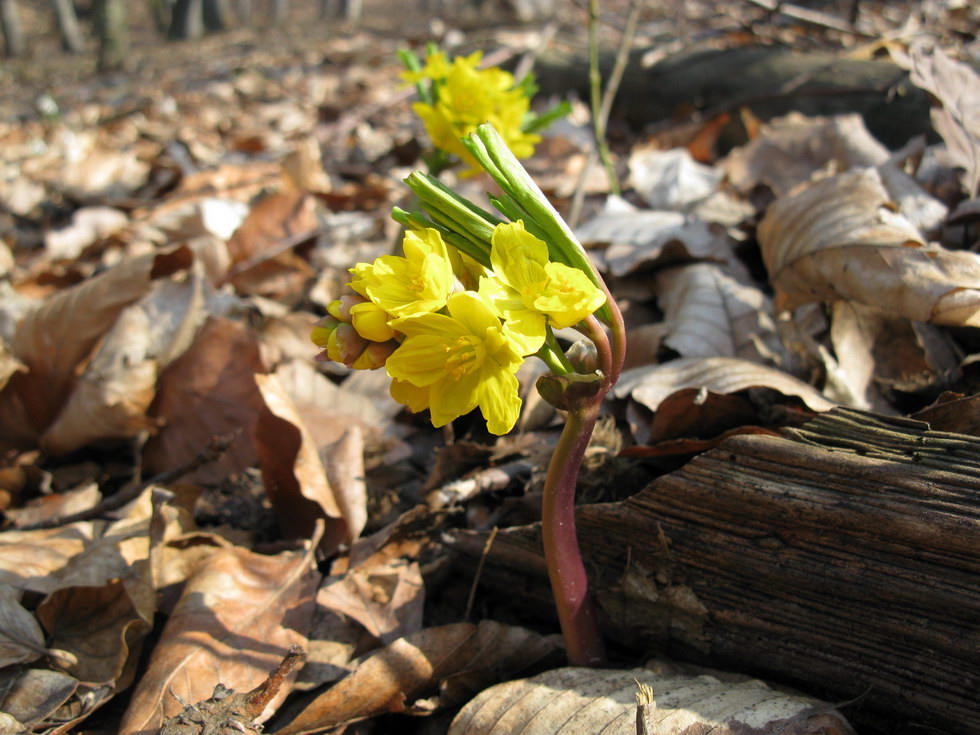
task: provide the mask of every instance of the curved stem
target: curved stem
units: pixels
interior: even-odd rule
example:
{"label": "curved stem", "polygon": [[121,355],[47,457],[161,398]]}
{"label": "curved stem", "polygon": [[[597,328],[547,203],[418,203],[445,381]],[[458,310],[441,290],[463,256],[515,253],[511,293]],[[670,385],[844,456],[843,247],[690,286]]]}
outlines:
{"label": "curved stem", "polygon": [[545,481],[542,511],[542,529],[545,557],[569,663],[581,666],[597,666],[605,663],[605,653],[588,587],[588,580],[579,549],[575,525],[575,488],[579,469],[590,440],[602,399],[601,395],[586,404],[569,409],[564,427],[553,453]]}

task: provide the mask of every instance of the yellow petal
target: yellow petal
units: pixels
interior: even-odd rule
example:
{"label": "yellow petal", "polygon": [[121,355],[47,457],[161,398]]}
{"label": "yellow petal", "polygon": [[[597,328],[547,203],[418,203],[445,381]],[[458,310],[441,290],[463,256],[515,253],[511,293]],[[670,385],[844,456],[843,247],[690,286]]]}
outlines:
{"label": "yellow petal", "polygon": [[386,367],[388,374],[395,379],[409,382],[418,387],[424,387],[432,385],[447,375],[446,365],[449,348],[445,339],[439,336],[429,335],[420,335],[407,338],[387,360]]}
{"label": "yellow petal", "polygon": [[430,394],[430,409],[432,422],[435,427],[441,427],[456,418],[472,411],[478,405],[478,393],[481,383],[481,370],[475,370],[463,375],[458,379],[448,376],[431,387]]}
{"label": "yellow petal", "polygon": [[547,286],[533,301],[534,308],[548,315],[550,323],[557,328],[569,327],[581,321],[596,311],[606,300],[605,294],[580,270],[558,263],[549,263],[546,267],[549,278]]}
{"label": "yellow petal", "polygon": [[490,432],[497,435],[507,434],[514,426],[520,414],[521,400],[518,395],[519,384],[515,375],[494,365],[489,360],[484,369],[484,373],[480,382],[478,401],[481,411],[487,422],[487,427]]}
{"label": "yellow petal", "polygon": [[416,386],[407,381],[393,379],[390,386],[390,393],[393,399],[397,402],[408,407],[413,413],[417,413],[427,408],[429,404],[429,388]]}
{"label": "yellow petal", "polygon": [[522,221],[515,222],[497,225],[492,235],[491,264],[496,275],[505,283],[520,292],[539,287],[547,277],[544,267],[548,260],[547,244],[527,232]]}

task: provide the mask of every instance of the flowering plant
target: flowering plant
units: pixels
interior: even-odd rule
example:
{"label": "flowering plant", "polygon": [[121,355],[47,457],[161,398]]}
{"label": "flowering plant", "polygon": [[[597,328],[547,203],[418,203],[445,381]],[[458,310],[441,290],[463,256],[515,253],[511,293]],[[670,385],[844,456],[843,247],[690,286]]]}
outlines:
{"label": "flowering plant", "polygon": [[[575,665],[597,664],[604,656],[588,593],[587,582],[575,535],[574,496],[576,478],[604,397],[620,374],[625,352],[625,330],[619,309],[580,244],[494,128],[486,123],[461,142],[472,157],[500,186],[502,194],[490,198],[502,219],[460,197],[431,176],[417,172],[405,179],[424,211],[393,210],[393,217],[406,227],[402,256],[388,255],[352,267],[351,294],[329,304],[328,315],[313,329],[312,340],[324,349],[319,358],[338,361],[358,370],[384,367],[392,379],[391,396],[414,412],[428,409],[437,428],[479,407],[490,432],[501,435],[513,429],[521,409],[516,372],[527,356],[538,356],[552,371],[536,384],[542,396],[565,413],[565,426],[555,448],[545,482],[542,517],[545,554],[569,658]],[[553,329],[574,328],[586,338],[566,354],[559,346]]]}
{"label": "flowering plant", "polygon": [[472,175],[482,170],[462,140],[473,133],[480,124],[490,123],[499,131],[504,141],[517,158],[530,157],[540,139],[538,132],[569,111],[568,103],[561,103],[542,115],[531,112],[531,100],[538,89],[530,73],[517,83],[512,73],[495,66],[481,68],[482,51],[450,59],[434,45],[429,45],[424,64],[412,52],[404,51],[399,54],[407,69],[402,76],[405,81],[415,84],[420,100],[413,105],[413,109],[423,122],[436,153],[428,159],[430,172],[436,174],[456,158],[469,165],[463,175]]}

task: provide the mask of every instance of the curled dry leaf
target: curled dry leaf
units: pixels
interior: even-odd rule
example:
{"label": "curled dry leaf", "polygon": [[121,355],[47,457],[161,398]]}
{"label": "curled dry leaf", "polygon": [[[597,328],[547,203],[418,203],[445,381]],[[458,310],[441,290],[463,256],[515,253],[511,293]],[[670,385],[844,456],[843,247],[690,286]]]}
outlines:
{"label": "curled dry leaf", "polygon": [[[362,658],[349,675],[306,705],[295,719],[276,731],[276,735],[297,735],[320,732],[341,724],[383,713],[407,711],[418,698],[434,692],[443,684],[463,682],[458,677],[465,676],[470,692],[541,663],[560,650],[555,636],[542,636],[525,629],[485,620],[478,625],[460,623],[426,629],[391,644]],[[446,687],[458,696],[462,687]]]}
{"label": "curled dry leaf", "polygon": [[139,302],[124,309],[96,351],[57,418],[41,437],[40,444],[45,451],[56,454],[72,451],[96,440],[123,438],[157,428],[157,422],[147,416],[146,412],[155,396],[158,376],[161,370],[189,347],[195,332],[205,317],[203,277],[193,273],[180,282],[169,280],[156,282]]}
{"label": "curled dry leaf", "polygon": [[[238,691],[252,690],[280,663],[291,645],[304,643],[312,612],[312,596],[316,578],[311,549],[305,553],[287,552],[267,557],[240,548],[220,549],[208,558],[188,582],[177,606],[167,623],[120,725],[120,734],[156,732],[164,718],[179,713],[183,707],[171,692],[189,703],[208,699],[217,683]],[[269,704],[266,716],[281,702],[290,688],[285,686],[279,696]]]}
{"label": "curled dry leaf", "polygon": [[98,341],[110,328],[124,307],[145,295],[153,280],[190,268],[193,257],[189,249],[182,246],[167,252],[143,256],[124,261],[115,267],[76,286],[58,292],[20,322],[10,345],[13,356],[27,367],[27,372],[14,373],[0,395],[0,444],[31,447],[60,411],[76,383],[77,367],[89,354]]}
{"label": "curled dry leaf", "polygon": [[156,606],[149,563],[149,490],[129,507],[127,516],[114,523],[52,575],[59,586],[38,606],[37,614],[48,634],[50,645],[74,655],[78,662],[62,668],[82,682],[95,686],[107,686],[107,697],[117,689],[127,687],[133,677],[140,640],[151,628]]}
{"label": "curled dry leaf", "polygon": [[957,326],[980,326],[980,256],[966,251],[949,251],[936,245],[926,245],[917,230],[890,207],[888,196],[875,168],[850,172],[820,181],[799,194],[785,197],[772,204],[758,228],[758,236],[771,283],[780,295],[780,307],[788,308],[811,301],[855,301],[915,320]]}
{"label": "curled dry leaf", "polygon": [[0,535],[0,583],[8,584],[18,589],[46,594],[52,592],[60,586],[59,580],[52,573],[66,566],[69,561],[94,542],[95,531],[91,522],[79,522],[73,524],[52,529],[25,531],[8,530]]}
{"label": "curled dry leaf", "polygon": [[[68,700],[78,688],[77,680],[65,674],[47,669],[6,669],[0,673],[0,711],[8,714],[28,728],[43,722]],[[10,732],[21,732],[15,729]]]}
{"label": "curled dry leaf", "polygon": [[[331,482],[318,449],[291,399],[275,375],[256,375],[255,379],[266,406],[258,421],[255,436],[266,493],[275,508],[280,524],[286,533],[299,538],[309,537],[317,520],[323,520],[328,524],[320,547],[326,551],[334,551],[340,543],[350,543],[360,532],[366,520],[366,493],[360,479],[347,471],[363,457],[359,431],[338,440],[337,450],[327,450],[328,460],[335,464],[346,463],[347,470],[338,466],[332,474],[344,487],[335,487]],[[341,499],[344,490],[350,491],[350,495]]]}
{"label": "curled dry leaf", "polygon": [[836,357],[837,369],[828,373],[827,395],[833,386],[840,394],[837,398],[843,403],[857,407],[887,413],[894,411],[881,395],[880,388],[893,388],[908,392],[930,389],[947,382],[958,372],[959,356],[952,339],[941,328],[894,317],[878,310],[855,303],[836,302],[832,310],[831,339]]}
{"label": "curled dry leaf", "polygon": [[386,645],[397,639],[421,630],[425,597],[423,580],[418,563],[414,561],[395,560],[381,566],[350,569],[345,574],[328,577],[317,594],[317,604],[345,615],[361,624],[369,633]]}
{"label": "curled dry leaf", "polygon": [[20,604],[20,592],[8,585],[0,585],[0,668],[37,659],[47,653],[43,632],[35,617]]}
{"label": "curled dry leaf", "polygon": [[198,333],[191,347],[162,372],[159,380],[156,397],[148,413],[164,422],[163,429],[146,443],[143,459],[146,469],[150,474],[172,469],[190,462],[217,436],[236,434],[227,452],[216,461],[202,467],[183,479],[189,482],[216,483],[254,464],[257,456],[252,437],[263,403],[253,375],[264,371],[255,336],[241,324],[222,318],[210,318]]}
{"label": "curled dry leaf", "polygon": [[466,705],[452,723],[448,735],[509,735],[518,731],[524,735],[572,735],[601,732],[605,735],[633,735],[636,731],[636,693],[638,683],[653,687],[653,707],[646,713],[656,735],[687,735],[695,732],[716,735],[737,735],[743,733],[779,733],[783,735],[853,735],[853,731],[844,717],[822,702],[808,697],[778,693],[759,680],[723,682],[711,676],[660,675],[645,669],[621,671],[578,668],[556,669],[528,679],[507,682],[487,689]]}
{"label": "curled dry leaf", "polygon": [[723,175],[719,170],[696,162],[686,148],[676,148],[666,151],[655,148],[638,148],[631,152],[629,159],[630,183],[636,191],[650,207],[657,209],[681,210],[707,197],[716,189]]}
{"label": "curled dry leaf", "polygon": [[835,404],[828,400],[815,388],[781,371],[759,364],[733,358],[714,357],[710,358],[689,358],[674,360],[664,364],[630,369],[624,372],[614,390],[617,398],[630,397],[655,412],[661,402],[676,391],[693,388],[703,388],[719,394],[729,394],[752,388],[769,388],[788,396],[800,397],[810,409],[817,411],[830,410]]}
{"label": "curled dry leaf", "polygon": [[758,288],[741,283],[722,268],[714,264],[702,263],[659,271],[656,275],[658,302],[665,315],[668,333],[662,342],[684,357],[733,357],[759,362],[777,361],[782,349],[777,334],[770,301]]}
{"label": "curled dry leaf", "polygon": [[933,124],[957,162],[966,172],[965,187],[972,198],[980,192],[980,103],[976,92],[980,84],[980,75],[968,65],[956,61],[939,49],[928,50],[924,44],[920,43],[913,46],[908,58],[893,52],[898,63],[911,71],[910,78],[914,85],[926,90],[940,101],[941,107],[932,109],[931,116]]}
{"label": "curled dry leaf", "polygon": [[640,210],[620,197],[610,195],[600,215],[575,230],[577,236],[585,245],[608,244],[603,252],[594,251],[593,256],[600,267],[615,276],[623,276],[644,267],[684,260],[698,260],[707,259],[725,261],[731,257],[731,249],[726,240],[724,234],[702,221],[688,217],[678,212]]}

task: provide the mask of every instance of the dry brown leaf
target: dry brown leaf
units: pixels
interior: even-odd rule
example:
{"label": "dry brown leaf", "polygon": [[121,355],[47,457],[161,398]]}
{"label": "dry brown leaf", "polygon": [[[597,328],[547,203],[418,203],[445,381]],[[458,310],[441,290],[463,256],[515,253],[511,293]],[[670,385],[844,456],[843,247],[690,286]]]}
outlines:
{"label": "dry brown leaf", "polygon": [[150,489],[127,508],[126,515],[106,528],[102,534],[54,573],[58,586],[38,607],[37,614],[48,633],[50,646],[70,652],[78,661],[63,668],[86,685],[108,687],[106,696],[130,684],[137,662],[140,640],[151,628],[156,605],[149,563]]}
{"label": "dry brown leaf", "polygon": [[615,276],[623,276],[640,269],[671,262],[693,260],[709,260],[727,261],[731,256],[731,249],[721,228],[717,229],[702,221],[690,218],[678,212],[640,210],[620,197],[610,196],[600,214],[576,230],[576,235],[584,245],[609,244],[603,252],[591,251],[600,268]]}
{"label": "dry brown leaf", "polygon": [[97,342],[114,323],[122,309],[145,294],[154,280],[188,268],[193,260],[190,250],[182,246],[164,253],[143,256],[124,261],[117,266],[76,286],[58,292],[20,322],[10,346],[13,356],[27,366],[28,372],[14,373],[0,395],[0,444],[31,446],[55,418],[75,385],[78,365],[87,357]]}
{"label": "dry brown leaf", "polygon": [[148,616],[139,606],[124,581],[112,579],[99,586],[70,586],[55,590],[39,607],[37,613],[48,634],[49,646],[69,652],[78,661],[63,669],[82,683],[97,687],[106,687],[106,696],[129,685],[134,677],[141,640],[151,629],[152,609]]}
{"label": "dry brown leaf", "polygon": [[[256,375],[255,380],[266,406],[256,425],[255,438],[266,493],[274,508],[283,531],[291,537],[309,538],[318,519],[326,522],[326,529],[321,544],[322,551],[332,552],[342,543],[350,543],[360,530],[349,523],[338,497],[339,493],[331,484],[318,449],[291,399],[275,375]],[[365,493],[361,493],[362,508],[358,508],[356,499],[351,497],[343,503],[356,514],[353,520],[363,528]]]}
{"label": "dry brown leaf", "polygon": [[277,295],[299,292],[304,280],[312,274],[302,261],[294,257],[290,248],[315,234],[318,227],[316,200],[309,194],[286,186],[282,191],[270,194],[256,204],[228,242],[228,248],[233,264],[229,273],[231,281],[240,292],[273,297]]}
{"label": "dry brown leaf", "polygon": [[206,316],[204,309],[204,281],[201,275],[192,273],[181,282],[170,280],[156,282],[140,301],[124,309],[94,354],[59,415],[40,439],[40,445],[47,453],[58,454],[72,451],[97,440],[127,438],[158,427],[157,422],[147,416],[146,412],[155,396],[158,376],[161,370],[189,347],[196,331]]}
{"label": "dry brown leaf", "polygon": [[780,307],[787,308],[812,301],[854,301],[914,320],[951,325],[980,326],[980,256],[971,252],[947,250],[937,245],[926,245],[917,230],[889,206],[889,198],[875,169],[853,171],[820,181],[799,194],[782,198],[770,206],[758,229],[758,236],[772,285],[780,295]]}
{"label": "dry brown leaf", "polygon": [[129,218],[123,211],[108,207],[83,207],[73,212],[71,225],[61,229],[50,231],[45,237],[45,246],[48,256],[52,259],[74,260],[85,248],[118,231],[128,224]]}
{"label": "dry brown leaf", "polygon": [[787,374],[773,368],[734,358],[715,357],[711,358],[689,358],[674,360],[664,364],[631,369],[624,372],[614,390],[617,398],[630,397],[655,412],[661,402],[676,391],[692,388],[705,389],[720,394],[727,394],[758,387],[773,389],[785,395],[800,397],[811,410],[822,411],[828,410],[836,404],[828,400],[815,388]]}
{"label": "dry brown leaf", "polygon": [[21,593],[10,585],[0,585],[0,667],[32,661],[47,654],[43,632],[35,617],[20,604]]}
{"label": "dry brown leaf", "polygon": [[745,145],[735,149],[719,164],[732,184],[742,192],[749,193],[758,185],[765,185],[778,196],[783,196],[800,183],[810,180],[813,175],[835,158],[840,141],[833,133],[830,119],[822,117],[811,118],[794,112],[784,117],[775,118],[762,125],[759,135]]}
{"label": "dry brown leaf", "polygon": [[162,420],[165,426],[146,443],[143,459],[147,470],[151,474],[172,469],[191,461],[217,436],[237,434],[227,452],[219,459],[183,478],[186,482],[215,483],[256,463],[257,457],[253,441],[253,435],[263,403],[253,375],[264,371],[254,335],[241,324],[222,318],[210,318],[200,331],[191,347],[160,374],[155,400],[148,413]]}
{"label": "dry brown leaf", "polygon": [[416,633],[422,628],[423,607],[425,599],[423,582],[418,563],[414,561],[395,560],[380,567],[355,568],[341,575],[326,578],[316,597],[318,605],[333,610],[357,621],[372,635],[386,645],[397,639]]}
{"label": "dry brown leaf", "polygon": [[440,684],[457,675],[467,674],[471,692],[500,679],[539,664],[556,653],[559,645],[555,636],[545,637],[522,628],[484,620],[478,625],[460,623],[426,629],[406,638],[400,639],[360,660],[348,676],[304,706],[297,717],[276,731],[276,735],[296,735],[319,732],[343,723],[355,721],[388,711],[399,712],[408,710],[419,697],[436,691]]}
{"label": "dry brown leaf", "polygon": [[[894,411],[882,396],[881,389],[886,388],[912,392],[930,389],[948,382],[957,374],[960,357],[950,337],[937,327],[891,316],[879,310],[852,303],[838,302],[833,305],[831,339],[836,356],[837,370],[828,371],[827,392],[842,403],[886,413]],[[838,393],[830,393],[835,386]]]}
{"label": "dry brown leaf", "polygon": [[778,362],[782,349],[778,338],[770,300],[757,288],[741,283],[722,268],[713,264],[703,263],[659,271],[656,275],[656,290],[668,332],[662,342],[683,357],[735,357],[757,362]]}
{"label": "dry brown leaf", "polygon": [[448,735],[508,735],[519,732],[523,735],[574,735],[600,732],[604,735],[634,735],[636,731],[636,694],[638,682],[653,687],[654,706],[649,714],[656,735],[689,735],[693,733],[711,733],[715,735],[738,735],[742,733],[779,733],[783,735],[854,735],[845,718],[823,702],[807,697],[776,692],[760,681],[743,677],[737,682],[720,681],[712,676],[661,675],[646,669],[612,670],[566,668],[550,671],[528,679],[512,681],[486,689],[463,708],[452,723]]}
{"label": "dry brown leaf", "polygon": [[[249,691],[262,682],[293,644],[304,644],[312,612],[312,595],[317,581],[311,549],[306,552],[284,552],[275,556],[263,556],[238,547],[215,552],[188,581],[178,605],[167,623],[120,725],[120,735],[156,732],[164,719],[181,711],[182,705],[170,692],[191,703],[209,698],[217,682],[237,691]],[[266,710],[269,715],[288,693],[287,686]]]}
{"label": "dry brown leaf", "polygon": [[[74,678],[62,673],[46,669],[6,669],[0,673],[0,711],[9,715],[26,727],[31,727],[46,720],[73,695],[78,687],[78,682]],[[15,734],[20,730],[12,730]]]}
{"label": "dry brown leaf", "polygon": [[960,433],[976,436],[980,435],[980,394],[966,396],[958,393],[947,392],[940,395],[935,403],[909,416],[912,418],[927,422],[932,430],[937,431]]}
{"label": "dry brown leaf", "polygon": [[2,391],[13,374],[20,372],[27,372],[27,367],[13,356],[5,340],[0,335],[0,391]]}
{"label": "dry brown leaf", "polygon": [[966,172],[964,184],[969,195],[974,198],[980,191],[980,102],[976,91],[980,86],[980,75],[967,64],[957,62],[938,48],[930,50],[920,42],[912,47],[908,58],[892,50],[898,64],[911,70],[910,78],[913,84],[927,91],[940,101],[941,107],[932,109],[931,114],[933,124],[957,162]]}
{"label": "dry brown leaf", "polygon": [[14,526],[21,528],[34,524],[84,511],[94,507],[101,501],[102,495],[96,482],[87,482],[74,489],[61,493],[45,495],[33,499],[21,507],[6,509],[7,518],[13,522]]}
{"label": "dry brown leaf", "polygon": [[92,522],[80,522],[54,529],[24,531],[8,530],[0,534],[0,583],[8,584],[19,589],[47,594],[57,589],[61,585],[53,573],[65,567],[69,561],[93,543],[95,532]]}
{"label": "dry brown leaf", "polygon": [[654,209],[682,210],[711,195],[716,189],[723,175],[716,169],[696,162],[686,148],[676,148],[669,150],[637,146],[631,152],[629,158],[630,184],[649,206]]}

